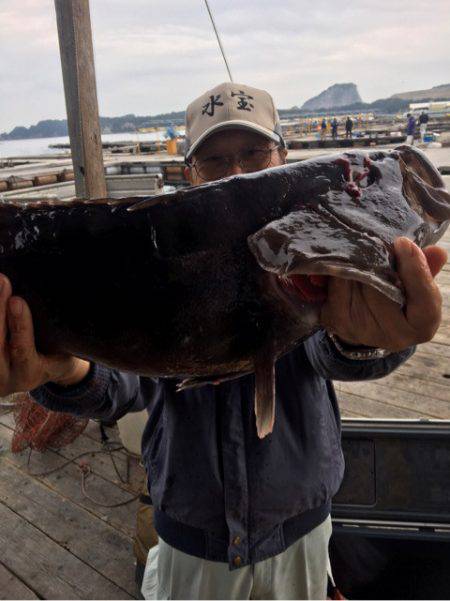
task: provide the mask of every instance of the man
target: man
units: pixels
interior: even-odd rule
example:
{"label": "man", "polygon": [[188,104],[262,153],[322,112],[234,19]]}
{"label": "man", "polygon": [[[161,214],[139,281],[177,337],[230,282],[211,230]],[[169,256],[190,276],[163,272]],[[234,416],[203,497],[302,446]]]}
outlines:
{"label": "man", "polygon": [[335,116],[331,122],[332,138],[334,140],[336,140],[338,137],[338,122],[336,117]]}
{"label": "man", "polygon": [[352,138],[353,122],[353,121],[349,115],[346,120],[345,125],[346,138]]}
{"label": "man", "polygon": [[321,140],[325,140],[326,139],[327,125],[327,120],[324,118],[323,117],[321,124]]}
{"label": "man", "polygon": [[428,114],[424,111],[423,110],[421,114],[419,117],[419,127],[421,139],[422,144],[423,143],[427,128],[427,123],[428,125],[429,118]]}
{"label": "man", "polygon": [[[331,499],[340,485],[344,468],[340,442],[339,414],[331,379],[360,380],[383,377],[412,355],[415,344],[431,339],[440,323],[441,298],[433,277],[446,261],[446,253],[435,246],[423,251],[406,239],[399,239],[395,246],[399,274],[406,290],[407,304],[403,310],[375,290],[354,282],[331,279],[321,320],[332,329],[333,338],[322,329],[277,362],[277,417],[272,434],[261,440],[257,436],[254,412],[254,376],[250,375],[217,385],[176,393],[176,380],[144,378],[71,357],[44,357],[34,347],[31,315],[25,301],[11,295],[11,286],[5,277],[0,295],[0,394],[31,389],[35,399],[49,408],[97,418],[112,419],[147,405],[150,417],[143,438],[143,461],[147,469],[159,544],[149,552],[143,590],[147,598],[222,599],[320,599],[326,596]],[[286,152],[274,103],[268,93],[245,85],[225,83],[207,92],[188,106],[186,118],[187,175],[194,184],[284,164]]]}
{"label": "man", "polygon": [[407,114],[406,136],[407,134],[406,140],[406,144],[413,145],[414,145],[414,139],[416,126],[416,122],[414,116],[410,113]]}

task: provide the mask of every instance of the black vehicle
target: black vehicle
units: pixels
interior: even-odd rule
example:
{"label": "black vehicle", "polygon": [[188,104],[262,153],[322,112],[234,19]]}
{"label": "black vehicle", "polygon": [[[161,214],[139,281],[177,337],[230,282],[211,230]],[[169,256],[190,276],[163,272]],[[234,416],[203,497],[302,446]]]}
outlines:
{"label": "black vehicle", "polygon": [[343,421],[343,445],[346,462],[346,473],[340,490],[335,497],[333,507],[333,533],[330,550],[333,573],[338,589],[348,599],[450,599],[450,421],[408,420],[354,420]]}

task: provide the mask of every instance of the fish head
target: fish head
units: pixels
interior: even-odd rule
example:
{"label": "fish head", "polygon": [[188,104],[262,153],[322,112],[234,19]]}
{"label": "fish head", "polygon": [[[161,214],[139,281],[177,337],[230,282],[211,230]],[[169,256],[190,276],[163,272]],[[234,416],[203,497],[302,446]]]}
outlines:
{"label": "fish head", "polygon": [[291,202],[288,212],[281,218],[270,222],[248,238],[249,247],[260,267],[270,275],[268,279],[272,297],[278,297],[284,311],[295,317],[304,334],[310,333],[319,322],[321,308],[326,301],[329,277],[333,277],[357,281],[375,288],[387,297],[400,304],[404,303],[403,286],[396,269],[394,249],[394,240],[401,235],[407,237],[422,247],[435,241],[444,233],[450,218],[450,197],[438,172],[422,152],[407,146],[391,151],[366,152],[355,151],[313,161],[317,178],[316,191],[310,182],[306,194],[302,179],[306,164],[299,163],[297,182],[294,169],[291,182]]}

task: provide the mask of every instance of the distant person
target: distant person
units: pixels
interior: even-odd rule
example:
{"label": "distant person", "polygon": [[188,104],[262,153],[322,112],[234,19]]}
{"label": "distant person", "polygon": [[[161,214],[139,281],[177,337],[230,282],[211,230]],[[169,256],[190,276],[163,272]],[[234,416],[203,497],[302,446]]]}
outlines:
{"label": "distant person", "polygon": [[428,125],[429,118],[428,114],[424,111],[423,110],[421,114],[419,117],[419,126],[421,141],[423,143],[427,128],[427,123]]}
{"label": "distant person", "polygon": [[167,126],[165,134],[165,137],[171,140],[177,138],[177,133],[175,128],[172,123],[171,125]]}
{"label": "distant person", "polygon": [[332,138],[334,140],[336,140],[338,136],[338,122],[336,118],[335,116],[331,122],[331,126]]}
{"label": "distant person", "polygon": [[410,113],[407,114],[406,135],[407,135],[406,140],[406,144],[413,145],[414,145],[414,139],[416,128],[416,122],[414,116]]}
{"label": "distant person", "polygon": [[324,140],[325,140],[326,136],[327,126],[327,120],[324,118],[323,117],[321,124],[321,139]]}
{"label": "distant person", "polygon": [[345,137],[350,139],[352,138],[353,122],[353,121],[350,116],[348,116],[345,123]]}

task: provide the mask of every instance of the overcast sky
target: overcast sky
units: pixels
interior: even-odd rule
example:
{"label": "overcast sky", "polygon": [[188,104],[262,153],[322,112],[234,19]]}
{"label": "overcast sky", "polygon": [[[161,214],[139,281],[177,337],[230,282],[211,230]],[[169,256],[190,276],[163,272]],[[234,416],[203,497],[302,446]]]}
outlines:
{"label": "overcast sky", "polygon": [[[355,82],[364,101],[371,101],[398,92],[424,88],[450,82],[450,0],[350,0],[345,2],[323,0],[210,0],[235,81],[270,90],[281,109],[301,104],[333,83]],[[132,113],[145,115],[184,109],[187,103],[205,90],[228,79],[203,0],[90,0],[100,114],[110,116]],[[0,0],[0,132],[9,130],[16,125],[29,125],[46,118],[65,118],[65,108],[53,0]]]}

